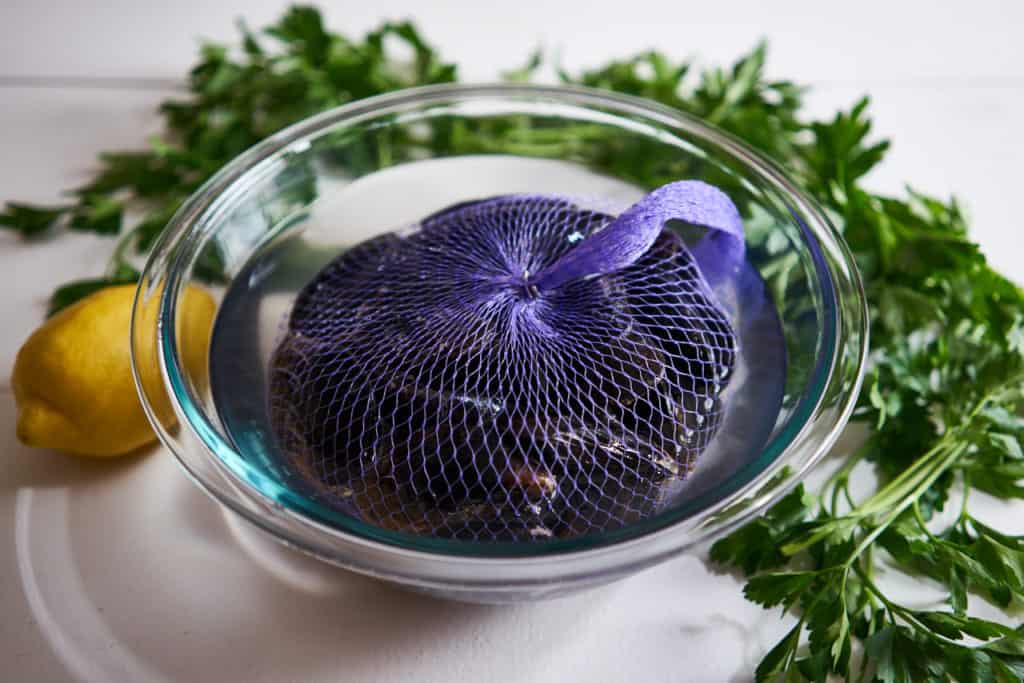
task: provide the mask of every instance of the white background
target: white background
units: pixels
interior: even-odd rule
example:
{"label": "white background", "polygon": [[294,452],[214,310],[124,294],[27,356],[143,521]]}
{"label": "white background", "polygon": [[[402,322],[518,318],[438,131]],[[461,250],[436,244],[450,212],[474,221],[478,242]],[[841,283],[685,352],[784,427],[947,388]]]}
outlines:
{"label": "white background", "polygon": [[[14,440],[14,409],[8,378],[16,349],[43,315],[47,295],[58,282],[102,271],[111,242],[86,235],[27,245],[0,233],[0,634],[4,680],[112,680],[649,681],[744,681],[787,623],[744,602],[736,577],[712,575],[698,556],[683,557],[609,588],[557,602],[511,608],[449,605],[405,594],[280,552],[228,519],[187,482],[164,451],[116,464],[85,463],[23,448]],[[493,80],[499,70],[519,65],[533,46],[544,45],[572,70],[650,47],[712,63],[729,62],[763,36],[771,40],[770,74],[814,85],[810,110],[824,116],[870,92],[877,134],[895,140],[888,161],[870,181],[878,189],[898,193],[907,180],[928,193],[959,195],[973,220],[974,233],[996,265],[1022,282],[1019,197],[1024,153],[1024,2],[734,2],[405,2],[323,2],[329,27],[358,34],[384,18],[412,17],[468,80]],[[86,178],[98,150],[138,146],[159,127],[154,107],[177,89],[194,56],[198,38],[231,39],[238,15],[257,28],[278,15],[285,2],[7,0],[0,4],[0,199],[50,201]]]}

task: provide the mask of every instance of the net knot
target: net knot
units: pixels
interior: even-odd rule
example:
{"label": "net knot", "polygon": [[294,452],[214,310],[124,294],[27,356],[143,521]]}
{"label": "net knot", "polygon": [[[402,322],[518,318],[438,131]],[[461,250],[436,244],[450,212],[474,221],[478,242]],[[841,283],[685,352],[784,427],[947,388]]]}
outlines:
{"label": "net knot", "polygon": [[521,285],[523,293],[528,300],[534,300],[540,298],[540,291],[537,285],[532,278],[529,269],[525,269],[522,274]]}

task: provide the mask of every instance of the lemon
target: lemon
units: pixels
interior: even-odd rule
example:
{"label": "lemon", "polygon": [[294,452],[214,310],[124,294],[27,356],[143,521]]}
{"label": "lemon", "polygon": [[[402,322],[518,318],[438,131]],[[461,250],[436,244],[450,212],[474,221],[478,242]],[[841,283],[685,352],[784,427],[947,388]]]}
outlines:
{"label": "lemon", "polygon": [[[32,334],[17,354],[11,381],[18,407],[17,436],[27,446],[55,449],[75,454],[101,457],[127,454],[156,439],[139,400],[132,375],[130,352],[130,320],[136,287],[130,284],[103,289],[54,315]],[[215,304],[210,294],[196,287],[188,287],[179,308],[178,340],[185,367],[192,378],[204,378]],[[146,388],[159,387],[151,392],[156,415],[167,425],[173,420],[173,411],[162,388],[155,352],[157,297],[152,297],[142,311],[145,330],[140,358],[140,377]]]}

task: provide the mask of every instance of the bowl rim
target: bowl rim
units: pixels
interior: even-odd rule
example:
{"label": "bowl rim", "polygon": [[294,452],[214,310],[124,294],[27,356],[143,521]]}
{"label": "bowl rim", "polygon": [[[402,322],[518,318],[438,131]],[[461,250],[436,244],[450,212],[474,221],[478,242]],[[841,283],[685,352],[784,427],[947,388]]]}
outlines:
{"label": "bowl rim", "polygon": [[[611,570],[627,571],[649,565],[741,524],[789,491],[835,442],[853,411],[864,374],[867,357],[868,311],[862,283],[849,249],[821,209],[777,165],[732,136],[695,117],[645,99],[585,87],[503,84],[445,84],[406,89],[364,99],[314,115],[278,132],[230,161],[182,205],[153,249],[138,290],[132,317],[132,363],[141,403],[161,439],[195,483],[218,502],[285,543],[351,569],[428,588],[457,584],[508,590],[560,581],[584,582]],[[538,98],[584,108],[609,108],[698,136],[725,150],[797,207],[814,228],[797,218],[812,245],[829,252],[844,272],[836,273],[822,253],[816,255],[822,286],[835,290],[838,274],[855,300],[847,316],[838,299],[824,322],[835,329],[830,357],[816,359],[824,384],[794,431],[765,467],[714,504],[694,514],[672,516],[670,511],[651,517],[660,522],[637,532],[638,523],[624,527],[633,531],[624,538],[601,536],[601,543],[544,551],[548,543],[529,544],[529,555],[454,553],[438,547],[411,547],[330,526],[269,501],[250,479],[224,466],[223,453],[245,461],[188,398],[189,389],[178,366],[173,325],[181,282],[182,251],[171,261],[173,247],[224,204],[239,181],[272,171],[274,161],[315,134],[361,117],[404,106],[437,103],[460,98]],[[219,486],[189,464],[174,433],[158,417],[136,367],[136,341],[141,343],[142,305],[155,294],[159,297],[157,353],[164,385],[181,428],[191,430],[205,450],[231,479],[230,487]],[[823,434],[815,434],[811,451],[781,485],[749,502],[746,508],[716,527],[707,522],[748,497],[786,466],[786,453],[808,440],[815,416],[819,416],[828,385],[841,379],[847,382],[831,427]],[[298,536],[274,519],[282,513],[331,543],[325,544]],[[851,328],[856,349],[843,349],[836,331],[842,326]],[[836,371],[841,362],[852,363],[843,379]],[[767,445],[753,462],[764,458]],[[253,498],[263,505],[252,507]]]}

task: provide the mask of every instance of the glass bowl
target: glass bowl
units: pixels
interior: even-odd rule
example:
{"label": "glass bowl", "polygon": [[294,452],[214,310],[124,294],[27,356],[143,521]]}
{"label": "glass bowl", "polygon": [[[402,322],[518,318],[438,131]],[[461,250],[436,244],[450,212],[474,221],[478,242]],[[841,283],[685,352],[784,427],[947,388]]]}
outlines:
{"label": "glass bowl", "polygon": [[[867,346],[867,313],[862,287],[850,253],[819,207],[775,166],[734,139],[697,119],[644,100],[580,88],[497,85],[425,87],[367,99],[312,117],[273,136],[228,164],[179,209],[149,259],[136,300],[132,334],[133,358],[158,356],[164,384],[149,385],[135,372],[140,395],[157,432],[192,479],[214,499],[285,544],[351,570],[449,598],[485,602],[511,602],[559,595],[621,578],[734,528],[784,495],[830,447],[850,416],[862,380]],[[438,539],[379,528],[334,510],[293,484],[266,423],[268,360],[296,294],[322,266],[347,247],[376,234],[410,224],[445,206],[498,193],[533,192],[585,195],[622,207],[660,184],[690,177],[721,186],[738,206],[746,222],[748,258],[774,300],[786,348],[750,348],[749,375],[773,364],[779,369],[776,395],[760,395],[737,378],[732,383],[735,428],[730,439],[717,439],[700,460],[684,495],[658,514],[616,529],[539,542],[493,543]],[[178,336],[185,288],[197,283],[215,295],[217,316],[207,368],[195,373],[181,361],[211,341]],[[744,325],[742,305],[728,311],[738,329]],[[168,417],[166,393],[175,417]]]}

